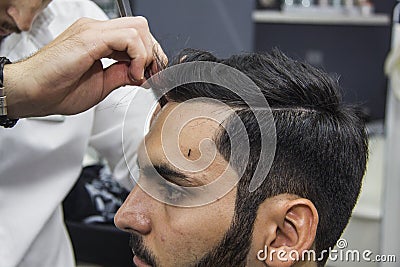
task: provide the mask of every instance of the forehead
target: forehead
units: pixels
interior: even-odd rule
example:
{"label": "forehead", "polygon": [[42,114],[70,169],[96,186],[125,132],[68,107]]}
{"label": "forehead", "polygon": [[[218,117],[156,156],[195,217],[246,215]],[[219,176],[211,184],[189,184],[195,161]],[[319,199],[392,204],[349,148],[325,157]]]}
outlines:
{"label": "forehead", "polygon": [[153,165],[162,164],[172,165],[180,170],[200,175],[208,174],[207,177],[211,178],[210,172],[218,173],[227,168],[227,163],[217,150],[214,142],[221,126],[232,111],[217,103],[207,103],[199,101],[190,101],[182,103],[169,102],[159,113],[153,122],[138,155],[142,159],[145,152]]}
{"label": "forehead", "polygon": [[[163,107],[152,124],[149,132],[145,139],[146,146],[151,154],[151,152],[164,152],[165,156],[178,156],[177,154],[185,155],[185,158],[190,158],[193,160],[199,159],[201,155],[207,154],[212,148],[216,134],[223,120],[223,114],[227,114],[222,109],[222,107],[215,104],[193,101],[180,103],[171,102]],[[160,159],[154,154],[154,160],[166,160]]]}

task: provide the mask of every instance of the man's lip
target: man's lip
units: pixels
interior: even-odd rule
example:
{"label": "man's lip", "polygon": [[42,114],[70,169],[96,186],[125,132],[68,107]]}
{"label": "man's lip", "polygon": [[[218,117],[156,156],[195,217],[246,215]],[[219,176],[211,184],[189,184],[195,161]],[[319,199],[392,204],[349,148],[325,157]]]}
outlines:
{"label": "man's lip", "polygon": [[133,258],[133,260],[134,264],[138,267],[151,267],[151,266],[144,262],[142,259],[135,255]]}

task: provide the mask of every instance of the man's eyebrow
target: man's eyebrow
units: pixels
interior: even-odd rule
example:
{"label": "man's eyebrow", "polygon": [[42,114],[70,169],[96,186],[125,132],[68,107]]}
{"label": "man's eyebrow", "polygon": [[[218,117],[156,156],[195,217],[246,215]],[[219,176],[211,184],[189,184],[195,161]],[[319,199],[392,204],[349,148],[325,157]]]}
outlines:
{"label": "man's eyebrow", "polygon": [[[192,180],[194,179],[185,174],[177,170],[172,169],[171,167],[163,163],[160,164],[157,164],[144,166],[141,169],[141,173],[147,177],[154,177],[155,175],[159,175],[163,178],[169,182],[180,185],[191,186],[192,186],[198,183]],[[137,166],[140,166],[139,162]]]}

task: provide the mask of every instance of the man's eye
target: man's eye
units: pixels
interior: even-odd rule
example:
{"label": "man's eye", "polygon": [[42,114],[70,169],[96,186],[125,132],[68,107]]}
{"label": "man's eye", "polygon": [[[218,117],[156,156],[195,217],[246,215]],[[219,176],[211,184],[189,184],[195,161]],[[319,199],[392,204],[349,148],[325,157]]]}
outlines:
{"label": "man's eye", "polygon": [[183,189],[178,188],[174,186],[169,185],[165,183],[161,183],[160,186],[160,192],[164,197],[165,199],[174,203],[181,201],[186,195],[186,191],[185,193]]}

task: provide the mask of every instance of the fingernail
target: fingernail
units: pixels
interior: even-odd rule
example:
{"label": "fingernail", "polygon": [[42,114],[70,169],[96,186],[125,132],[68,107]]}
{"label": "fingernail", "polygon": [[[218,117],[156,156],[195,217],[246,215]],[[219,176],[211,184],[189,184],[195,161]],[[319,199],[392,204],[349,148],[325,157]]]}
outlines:
{"label": "fingernail", "polygon": [[144,78],[145,73],[145,69],[144,67],[141,73],[141,80],[145,79]]}
{"label": "fingernail", "polygon": [[128,75],[129,79],[134,82],[137,82],[133,77],[131,73],[129,71]]}

